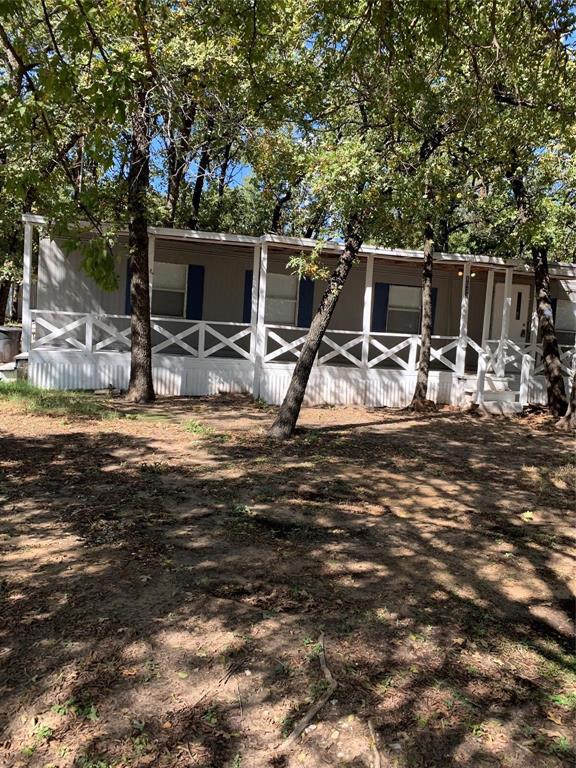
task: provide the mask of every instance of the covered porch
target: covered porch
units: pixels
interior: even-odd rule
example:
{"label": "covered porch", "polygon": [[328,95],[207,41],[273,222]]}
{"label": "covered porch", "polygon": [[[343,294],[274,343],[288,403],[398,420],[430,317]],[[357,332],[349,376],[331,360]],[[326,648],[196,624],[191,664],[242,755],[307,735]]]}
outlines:
{"label": "covered porch", "polygon": [[[281,402],[325,284],[298,279],[285,269],[290,256],[314,248],[316,241],[267,235],[262,238],[151,227],[149,249],[155,387],[160,395],[200,395],[243,391],[271,403]],[[495,400],[524,404],[545,399],[532,278],[522,266],[458,254],[436,254],[433,345],[428,397],[436,402],[458,404]],[[421,252],[366,247],[350,277],[316,359],[306,396],[309,403],[403,406],[409,402],[414,388],[419,356],[419,297]],[[82,272],[79,254],[66,255],[58,243],[43,235],[39,240],[36,291],[32,291],[33,233],[46,223],[38,217],[25,217],[25,288],[23,294],[23,352],[28,354],[28,374],[32,383],[45,388],[78,389],[127,388],[129,373],[130,325],[126,242],[121,239],[118,249],[119,285],[116,291],[104,293]],[[561,348],[566,375],[574,368],[574,334]],[[322,256],[329,268],[335,262],[340,245],[324,244]]]}

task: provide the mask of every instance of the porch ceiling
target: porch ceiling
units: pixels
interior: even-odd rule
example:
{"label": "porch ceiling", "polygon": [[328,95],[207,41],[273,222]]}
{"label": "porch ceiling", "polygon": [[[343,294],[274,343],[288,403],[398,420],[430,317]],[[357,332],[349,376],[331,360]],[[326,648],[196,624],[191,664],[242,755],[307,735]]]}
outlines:
{"label": "porch ceiling", "polygon": [[[261,243],[266,242],[277,248],[292,250],[296,248],[306,250],[318,247],[318,240],[267,234],[258,237],[228,233],[207,232],[159,227],[149,227],[149,233],[159,239],[205,242],[216,242],[225,246],[242,244],[256,246]],[[455,264],[470,262],[475,265],[481,265],[488,269],[504,269],[512,266],[517,273],[532,273],[532,268],[521,260],[509,260],[481,255],[454,253],[435,253],[435,263]],[[410,249],[394,249],[367,245],[363,245],[361,251],[361,256],[366,257],[371,255],[379,259],[407,261],[422,261],[422,251]],[[549,265],[550,275],[555,277],[576,278],[576,264],[565,264],[553,263]],[[41,227],[49,226],[49,220],[42,216],[31,214],[22,214],[22,222]],[[340,252],[342,243],[324,242],[321,249],[328,254]]]}

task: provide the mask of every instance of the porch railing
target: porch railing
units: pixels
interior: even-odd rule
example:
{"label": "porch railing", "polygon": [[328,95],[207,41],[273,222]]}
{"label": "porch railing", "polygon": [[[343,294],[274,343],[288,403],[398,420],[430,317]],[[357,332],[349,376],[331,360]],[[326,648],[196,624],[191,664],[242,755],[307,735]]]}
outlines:
{"label": "porch railing", "polygon": [[[34,328],[32,350],[51,349],[72,349],[87,352],[126,352],[130,350],[131,339],[130,316],[122,315],[99,315],[84,313],[33,310],[32,315]],[[252,329],[249,324],[217,321],[195,321],[187,319],[153,317],[151,325],[152,331],[152,354],[160,353],[181,355],[204,359],[214,357],[228,357],[252,360]]]}
{"label": "porch railing", "polygon": [[[410,372],[417,371],[421,341],[419,335],[381,332],[371,332],[368,337],[359,331],[329,330],[324,335],[315,365],[349,365],[360,368],[395,368]],[[264,362],[294,362],[300,355],[309,329],[282,325],[267,325],[265,331]],[[432,339],[431,360],[431,368],[461,373],[465,372],[458,369],[457,350],[462,341],[459,337],[434,335]],[[466,336],[465,343],[469,355],[474,356],[481,353],[483,349],[472,339]]]}
{"label": "porch railing", "polygon": [[[503,340],[487,340],[484,347],[478,357],[477,382],[477,399],[480,403],[484,398],[486,375],[490,374],[518,382],[518,388],[511,390],[516,392],[520,404],[527,404],[530,399],[530,387],[536,376],[544,374],[544,364],[541,344],[533,343],[520,344],[509,339]],[[576,368],[576,347],[572,345],[559,345],[561,370],[568,377],[572,377]]]}
{"label": "porch railing", "polygon": [[[488,373],[519,382],[517,392],[521,403],[528,402],[530,388],[538,375],[543,375],[542,348],[537,343],[519,344],[511,340],[488,340],[483,348],[469,337],[432,336],[431,368],[463,375],[465,370],[477,372],[477,400],[482,401]],[[152,352],[192,357],[198,359],[223,358],[255,361],[255,336],[251,325],[242,323],[152,317]],[[40,310],[33,310],[33,350],[76,350],[90,353],[101,352],[128,352],[130,348],[130,317],[126,315],[108,315]],[[323,339],[315,364],[319,366],[329,365],[350,366],[363,369],[394,369],[412,373],[417,371],[421,341],[419,335],[370,332],[369,337],[358,331],[328,330]],[[299,357],[309,329],[282,325],[266,325],[264,335],[263,363],[294,362]],[[560,345],[562,371],[569,377],[576,367],[576,348],[571,345]],[[464,354],[459,360],[458,351],[464,340]]]}

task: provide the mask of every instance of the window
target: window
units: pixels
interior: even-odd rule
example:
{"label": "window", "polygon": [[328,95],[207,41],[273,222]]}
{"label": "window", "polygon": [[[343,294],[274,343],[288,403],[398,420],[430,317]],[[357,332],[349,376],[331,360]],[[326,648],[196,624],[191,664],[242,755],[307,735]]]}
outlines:
{"label": "window", "polygon": [[557,330],[566,331],[576,331],[576,303],[566,300],[561,299],[557,301],[556,308],[556,318],[555,323]]}
{"label": "window", "polygon": [[389,294],[386,330],[391,333],[408,333],[415,334],[419,333],[420,327],[420,310],[421,288],[409,286],[389,285]]}
{"label": "window", "polygon": [[569,300],[560,299],[556,302],[555,313],[555,321],[556,333],[559,344],[569,346],[575,345],[576,337],[576,303]]}
{"label": "window", "polygon": [[265,323],[294,325],[296,321],[297,295],[298,289],[298,278],[291,275],[269,273],[267,276],[267,287],[265,311]]}
{"label": "window", "polygon": [[184,317],[186,302],[187,265],[181,264],[174,264],[163,262],[155,262],[154,267],[151,314],[161,316]]}

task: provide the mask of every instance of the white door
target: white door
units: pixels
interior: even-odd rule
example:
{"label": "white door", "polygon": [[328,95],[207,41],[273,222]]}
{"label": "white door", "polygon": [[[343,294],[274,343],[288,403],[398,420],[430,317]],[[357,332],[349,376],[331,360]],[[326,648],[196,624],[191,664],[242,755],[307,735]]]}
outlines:
{"label": "white door", "polygon": [[[513,284],[512,287],[512,300],[511,305],[509,338],[518,343],[525,343],[528,335],[529,319],[530,286]],[[497,283],[494,287],[491,339],[499,339],[502,325],[503,300],[504,294],[504,283]]]}

